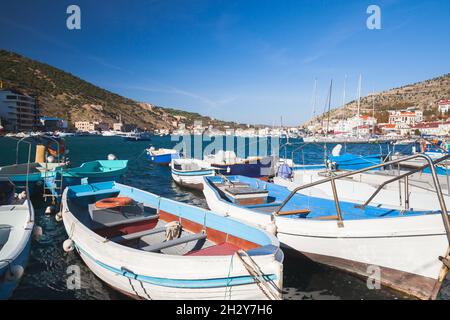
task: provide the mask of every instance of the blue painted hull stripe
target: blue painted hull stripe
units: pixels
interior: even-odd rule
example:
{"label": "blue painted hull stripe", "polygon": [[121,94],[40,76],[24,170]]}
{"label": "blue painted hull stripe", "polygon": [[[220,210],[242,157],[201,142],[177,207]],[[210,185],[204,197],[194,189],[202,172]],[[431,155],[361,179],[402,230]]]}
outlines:
{"label": "blue painted hull stripe", "polygon": [[187,172],[180,171],[172,169],[172,173],[176,175],[183,176],[200,176],[214,174],[214,170],[193,171]]}
{"label": "blue painted hull stripe", "polygon": [[[227,287],[239,285],[247,285],[256,283],[255,279],[251,276],[242,276],[225,278],[203,279],[176,279],[162,278],[139,275],[133,273],[129,271],[122,270],[115,268],[95,259],[79,246],[75,244],[78,250],[80,251],[96,264],[109,271],[126,277],[154,285],[166,287],[190,289],[213,288]],[[268,281],[274,281],[278,278],[273,274],[265,275],[265,279]]]}

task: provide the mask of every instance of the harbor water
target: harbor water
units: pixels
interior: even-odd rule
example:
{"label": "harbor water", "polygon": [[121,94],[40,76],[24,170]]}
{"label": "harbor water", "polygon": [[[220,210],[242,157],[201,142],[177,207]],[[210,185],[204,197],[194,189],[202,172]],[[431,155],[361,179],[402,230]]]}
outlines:
{"label": "harbor water", "polygon": [[[43,228],[43,237],[38,241],[33,242],[30,260],[24,276],[12,299],[128,299],[111,289],[92,274],[75,252],[65,253],[62,248],[62,243],[67,237],[63,224],[56,222],[54,216],[47,216],[43,213],[47,205],[39,196],[33,199],[36,214],[37,224]],[[70,150],[68,157],[72,166],[78,166],[82,163],[94,160],[106,159],[108,154],[113,153],[120,159],[129,159],[129,169],[123,179],[123,183],[179,201],[206,208],[206,203],[201,192],[194,192],[179,187],[172,181],[169,167],[154,166],[146,159],[144,151],[149,144],[159,147],[169,148],[176,144],[168,137],[153,136],[151,142],[127,142],[120,137],[101,137],[90,136],[86,137],[66,137],[66,148]],[[284,274],[284,299],[410,299],[405,295],[385,288],[377,289],[369,289],[365,280],[310,261],[298,253],[285,251]],[[323,163],[324,152],[332,150],[329,145],[325,151],[323,145],[311,145],[291,154],[299,145],[291,145],[285,150],[281,149],[281,156],[295,157],[297,163]],[[9,138],[0,138],[0,165],[8,165],[16,162],[16,141]],[[346,145],[348,152],[363,154],[375,154],[380,152],[380,145]],[[73,290],[67,284],[74,266],[80,270],[81,288]],[[450,299],[450,287],[446,281],[439,297],[441,299]],[[26,162],[28,147],[23,143],[20,148],[20,162]],[[393,150],[385,145],[381,147],[383,154]],[[411,151],[402,147],[404,154]]]}

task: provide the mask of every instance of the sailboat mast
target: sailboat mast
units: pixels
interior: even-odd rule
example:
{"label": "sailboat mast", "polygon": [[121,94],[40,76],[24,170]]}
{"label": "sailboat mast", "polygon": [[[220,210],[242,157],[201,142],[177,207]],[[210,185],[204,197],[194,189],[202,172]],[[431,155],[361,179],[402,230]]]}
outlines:
{"label": "sailboat mast", "polygon": [[331,80],[330,85],[328,100],[328,114],[326,136],[328,136],[329,126],[330,121],[331,105],[331,98],[332,94],[333,80]]}
{"label": "sailboat mast", "polygon": [[373,87],[372,94],[372,115],[373,121],[372,119],[373,123],[372,134],[375,134],[375,94],[374,89]]}
{"label": "sailboat mast", "polygon": [[[343,96],[342,105],[342,116],[341,120],[344,121],[345,115],[345,109],[346,93],[347,79],[347,75],[345,75],[344,84]],[[345,129],[343,127],[342,127],[342,129]],[[343,131],[345,130],[343,130],[341,130]]]}
{"label": "sailboat mast", "polygon": [[358,90],[358,95],[357,112],[357,137],[359,137],[359,133],[360,119],[360,113],[361,95],[362,77],[361,73],[359,77]]}
{"label": "sailboat mast", "polygon": [[316,109],[317,91],[317,78],[315,78],[314,85],[312,100],[312,119],[314,119],[316,114]]}

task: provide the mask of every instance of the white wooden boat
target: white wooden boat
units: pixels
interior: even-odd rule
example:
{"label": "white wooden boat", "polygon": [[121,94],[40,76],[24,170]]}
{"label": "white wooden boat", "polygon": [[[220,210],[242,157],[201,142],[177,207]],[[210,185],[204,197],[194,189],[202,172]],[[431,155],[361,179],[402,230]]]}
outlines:
{"label": "white wooden boat", "polygon": [[172,159],[171,164],[171,174],[174,181],[179,185],[185,187],[201,190],[203,189],[203,177],[208,176],[214,176],[215,172],[214,168],[208,163],[201,160],[195,159]]}
{"label": "white wooden boat", "polygon": [[22,277],[28,261],[34,226],[34,212],[33,207],[27,196],[23,193],[18,197],[14,192],[14,185],[5,179],[1,179],[0,182],[0,299],[9,299]]}
{"label": "white wooden boat", "polygon": [[86,264],[96,275],[110,286],[127,295],[140,299],[279,299],[281,295],[283,272],[283,255],[277,239],[265,231],[246,224],[203,209],[174,201],[131,187],[112,182],[103,182],[69,187],[65,189],[62,200],[64,225],[70,238],[63,244],[66,250],[76,249]]}
{"label": "white wooden boat", "polygon": [[[356,207],[354,202],[342,201],[336,202],[325,197],[295,193],[282,186],[240,176],[231,176],[227,178],[218,176],[204,178],[204,195],[211,210],[263,227],[275,233],[283,245],[298,251],[315,261],[345,270],[364,277],[372,277],[374,268],[380,268],[380,284],[385,285],[422,299],[428,299],[436,297],[447,271],[439,257],[448,257],[449,241],[444,222],[444,216],[439,211],[429,210],[424,211],[398,210],[376,205],[368,205],[362,208]],[[248,199],[242,201],[242,195],[247,195]],[[292,197],[288,202],[284,203],[288,197]]]}

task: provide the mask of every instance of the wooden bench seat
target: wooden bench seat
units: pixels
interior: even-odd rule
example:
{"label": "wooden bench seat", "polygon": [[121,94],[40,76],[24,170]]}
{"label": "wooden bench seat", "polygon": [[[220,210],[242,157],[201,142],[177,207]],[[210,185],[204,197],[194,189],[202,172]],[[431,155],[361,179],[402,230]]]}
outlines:
{"label": "wooden bench seat", "polygon": [[204,233],[199,233],[197,234],[193,234],[175,239],[158,243],[143,247],[140,249],[142,250],[150,252],[157,252],[163,249],[169,248],[177,245],[186,243],[194,241],[206,239],[207,235]]}
{"label": "wooden bench seat", "polygon": [[129,234],[122,235],[110,238],[109,240],[115,242],[120,243],[133,240],[138,239],[145,236],[161,233],[166,231],[166,227],[161,227],[153,229],[141,231]]}

